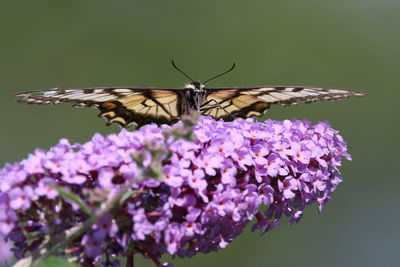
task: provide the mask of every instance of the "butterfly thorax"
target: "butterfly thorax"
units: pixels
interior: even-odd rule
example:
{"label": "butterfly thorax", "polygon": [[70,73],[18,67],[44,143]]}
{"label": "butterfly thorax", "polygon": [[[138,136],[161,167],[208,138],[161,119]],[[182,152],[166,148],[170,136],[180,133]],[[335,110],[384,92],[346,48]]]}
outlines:
{"label": "butterfly thorax", "polygon": [[202,83],[198,82],[192,82],[185,85],[185,97],[187,106],[189,109],[193,109],[198,111],[199,113],[202,104],[204,101],[206,92],[205,87]]}

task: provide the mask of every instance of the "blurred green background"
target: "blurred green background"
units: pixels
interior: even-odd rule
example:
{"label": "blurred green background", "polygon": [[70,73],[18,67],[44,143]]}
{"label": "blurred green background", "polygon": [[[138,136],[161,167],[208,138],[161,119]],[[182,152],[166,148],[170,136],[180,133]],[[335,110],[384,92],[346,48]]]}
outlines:
{"label": "blurred green background", "polygon": [[[227,69],[234,62],[238,63],[235,71],[210,83],[211,87],[273,84],[290,85],[307,85],[344,88],[366,92],[369,96],[362,98],[352,98],[337,102],[324,102],[287,108],[275,106],[267,113],[271,119],[304,118],[314,121],[329,120],[333,127],[341,132],[348,145],[354,161],[344,161],[341,169],[344,180],[320,216],[315,205],[306,210],[302,222],[289,228],[285,223],[263,236],[248,229],[223,251],[206,255],[200,254],[191,259],[174,259],[175,266],[310,266],[397,266],[400,240],[399,219],[399,147],[397,139],[399,134],[400,60],[400,0],[348,0],[326,1],[317,0],[253,1],[193,1],[108,1],[104,0],[36,1],[6,1],[0,2],[0,88],[0,112],[2,120],[0,147],[0,164],[18,161],[24,158],[37,147],[48,149],[64,137],[74,142],[86,142],[97,132],[104,134],[120,131],[118,126],[105,127],[105,120],[97,119],[97,110],[71,108],[69,104],[53,107],[16,104],[11,94],[22,91],[38,89],[107,86],[125,86],[181,87],[187,80],[173,69],[169,63],[172,58],[195,79],[204,80]],[[140,256],[136,258],[136,266],[154,266]]]}

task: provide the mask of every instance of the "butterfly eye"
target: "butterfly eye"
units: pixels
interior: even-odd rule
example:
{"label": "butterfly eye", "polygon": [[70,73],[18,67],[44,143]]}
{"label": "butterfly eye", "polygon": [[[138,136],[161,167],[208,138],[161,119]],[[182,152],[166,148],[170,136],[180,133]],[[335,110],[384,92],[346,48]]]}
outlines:
{"label": "butterfly eye", "polygon": [[195,87],[195,89],[201,89],[202,85],[200,82],[195,82],[193,83]]}

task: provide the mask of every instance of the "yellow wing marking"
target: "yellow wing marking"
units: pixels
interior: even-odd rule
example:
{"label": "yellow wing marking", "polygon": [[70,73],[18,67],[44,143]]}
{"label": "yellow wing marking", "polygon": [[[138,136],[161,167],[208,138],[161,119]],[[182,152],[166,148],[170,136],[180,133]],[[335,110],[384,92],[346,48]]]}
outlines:
{"label": "yellow wing marking", "polygon": [[162,117],[166,119],[177,118],[178,116],[178,112],[176,104],[178,99],[178,97],[175,93],[170,91],[156,90],[151,90],[151,99],[144,94],[138,92],[122,98],[117,100],[123,104],[123,106],[132,111],[136,114],[150,116],[157,118]]}
{"label": "yellow wing marking", "polygon": [[211,116],[217,119],[223,118],[225,120],[231,120],[232,116],[245,118],[251,116],[258,116],[262,115],[263,111],[269,107],[269,104],[265,102],[257,96],[248,91],[244,91],[240,92],[236,90],[222,90],[211,93],[206,99],[206,102],[210,102],[201,109],[204,110],[203,114]]}

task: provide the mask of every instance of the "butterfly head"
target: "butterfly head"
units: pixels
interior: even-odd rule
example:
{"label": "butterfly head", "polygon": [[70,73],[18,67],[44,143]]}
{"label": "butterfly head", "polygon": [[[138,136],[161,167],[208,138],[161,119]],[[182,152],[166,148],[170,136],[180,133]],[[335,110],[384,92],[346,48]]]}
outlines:
{"label": "butterfly head", "polygon": [[195,92],[202,92],[204,90],[205,86],[200,82],[192,81],[194,82],[192,82],[185,84],[185,89],[189,89],[194,91]]}
{"label": "butterfly head", "polygon": [[172,66],[178,71],[190,80],[191,82],[185,85],[184,89],[189,89],[192,93],[199,94],[204,94],[205,90],[205,84],[210,81],[223,75],[233,70],[235,66],[235,63],[233,63],[232,67],[228,70],[209,79],[201,83],[202,82],[195,81],[189,76],[176,66],[176,65],[172,59]]}

